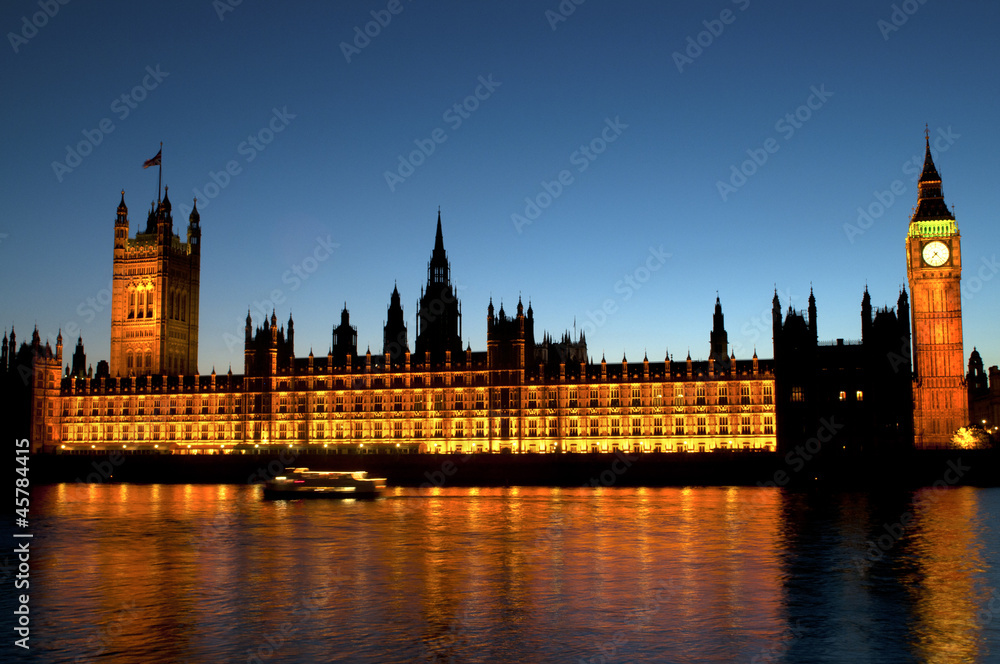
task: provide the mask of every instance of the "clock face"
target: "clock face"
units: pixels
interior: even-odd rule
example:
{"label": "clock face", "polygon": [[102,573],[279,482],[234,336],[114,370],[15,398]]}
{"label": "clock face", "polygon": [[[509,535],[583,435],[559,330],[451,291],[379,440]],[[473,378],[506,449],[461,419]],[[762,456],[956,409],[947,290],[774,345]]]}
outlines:
{"label": "clock face", "polygon": [[923,259],[929,266],[936,267],[943,265],[949,258],[949,250],[947,245],[940,241],[933,241],[928,243],[923,247],[922,254]]}

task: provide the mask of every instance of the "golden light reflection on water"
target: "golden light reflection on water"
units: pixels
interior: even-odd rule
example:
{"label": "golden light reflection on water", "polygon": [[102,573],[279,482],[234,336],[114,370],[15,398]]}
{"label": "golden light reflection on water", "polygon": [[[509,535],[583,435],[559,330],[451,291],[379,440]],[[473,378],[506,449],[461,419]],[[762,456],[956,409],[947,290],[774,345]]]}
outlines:
{"label": "golden light reflection on water", "polygon": [[[37,497],[47,527],[38,540],[38,615],[58,615],[61,639],[48,641],[59,656],[93,655],[95,633],[108,661],[216,661],[258,654],[262,661],[322,661],[350,651],[361,661],[377,661],[380,647],[401,655],[394,661],[463,661],[480,652],[499,661],[643,661],[748,661],[762,655],[804,662],[847,624],[881,616],[877,575],[853,570],[858,549],[889,514],[913,510],[907,536],[887,549],[885,564],[909,598],[888,607],[899,614],[900,648],[912,648],[921,661],[974,661],[983,655],[983,623],[976,618],[985,603],[980,576],[997,572],[984,562],[979,532],[982,491],[965,489],[901,498],[887,506],[867,493],[806,497],[766,488],[473,488],[393,489],[376,501],[261,501],[260,487],[204,485],[66,485],[50,486]],[[876,658],[886,643],[861,642],[844,649],[865,659]]]}
{"label": "golden light reflection on water", "polygon": [[976,489],[964,487],[950,490],[923,490],[915,496],[913,505],[914,523],[912,538],[918,572],[918,582],[914,589],[917,630],[917,645],[922,661],[935,662],[975,661],[980,653],[982,639],[977,614],[988,603],[989,597],[978,584],[985,570],[979,536],[982,526],[979,514],[979,496]]}

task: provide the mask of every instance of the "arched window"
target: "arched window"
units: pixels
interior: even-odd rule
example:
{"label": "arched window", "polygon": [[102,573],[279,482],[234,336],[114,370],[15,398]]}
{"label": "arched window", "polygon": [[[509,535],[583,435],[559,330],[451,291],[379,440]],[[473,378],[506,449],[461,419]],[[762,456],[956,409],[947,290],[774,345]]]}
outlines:
{"label": "arched window", "polygon": [[145,291],[141,289],[138,292],[138,311],[137,318],[143,318],[145,314]]}
{"label": "arched window", "polygon": [[134,290],[130,288],[128,298],[128,318],[134,318],[135,316],[136,295]]}
{"label": "arched window", "polygon": [[132,372],[134,359],[131,351],[127,351],[126,356],[126,367],[130,374]]}

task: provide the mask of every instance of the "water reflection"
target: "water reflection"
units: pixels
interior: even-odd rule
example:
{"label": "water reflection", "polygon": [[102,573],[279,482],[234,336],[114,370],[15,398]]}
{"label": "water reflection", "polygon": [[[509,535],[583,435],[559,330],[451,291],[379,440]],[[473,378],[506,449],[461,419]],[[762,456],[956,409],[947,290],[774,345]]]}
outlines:
{"label": "water reflection", "polygon": [[256,486],[65,484],[35,490],[39,514],[33,562],[33,610],[39,618],[38,647],[44,661],[223,661],[480,662],[755,661],[759,662],[988,661],[1000,616],[994,622],[988,604],[998,583],[998,543],[990,517],[1000,506],[1000,491],[965,488],[915,493],[793,493],[767,488],[559,488],[397,489],[376,501],[262,501]]}

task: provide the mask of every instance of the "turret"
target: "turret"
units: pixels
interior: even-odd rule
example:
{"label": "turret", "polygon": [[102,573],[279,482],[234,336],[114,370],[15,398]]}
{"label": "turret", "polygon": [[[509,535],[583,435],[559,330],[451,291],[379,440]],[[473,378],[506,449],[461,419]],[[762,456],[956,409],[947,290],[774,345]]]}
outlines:
{"label": "turret", "polygon": [[808,314],[809,318],[808,325],[813,344],[818,343],[817,315],[816,301],[811,287],[808,303]]}
{"label": "turret", "polygon": [[349,312],[345,303],[341,313],[341,320],[340,325],[333,330],[332,343],[334,357],[337,362],[343,362],[349,365],[354,356],[357,352],[357,331],[355,327],[350,324]]}
{"label": "turret", "polygon": [[172,242],[173,237],[172,226],[172,206],[168,196],[168,187],[165,187],[163,200],[159,204],[156,217],[156,230],[158,244],[169,246]]}
{"label": "turret", "polygon": [[968,367],[967,382],[970,400],[971,401],[973,397],[982,395],[987,393],[989,385],[988,381],[988,377],[984,369],[984,364],[978,351],[975,346],[969,358]]}
{"label": "turret", "polygon": [[910,309],[907,292],[904,287],[899,294],[897,301],[897,318],[899,322],[901,337],[906,339],[905,344],[908,349],[910,346]]}
{"label": "turret", "polygon": [[862,300],[861,316],[862,320],[862,341],[870,339],[870,335],[872,322],[872,308],[870,295],[866,285]]}
{"label": "turret", "polygon": [[780,301],[776,289],[772,300],[772,333],[773,351],[776,358],[778,354],[778,348],[780,344],[780,340],[782,325],[782,318]]}
{"label": "turret", "polygon": [[383,354],[389,356],[389,362],[395,363],[401,361],[403,354],[408,348],[408,334],[398,289],[395,285],[390,298],[390,304],[387,311],[387,317],[383,332]]}
{"label": "turret", "polygon": [[200,215],[197,209],[197,198],[194,198],[192,211],[189,216],[189,222],[187,232],[187,241],[190,247],[191,253],[200,253],[200,242],[201,236]]}
{"label": "turret", "polygon": [[717,363],[721,369],[726,363],[727,358],[726,351],[728,348],[728,336],[724,326],[724,318],[720,299],[717,295],[713,317],[713,326],[710,336],[710,351],[709,358]]}
{"label": "turret", "polygon": [[128,210],[124,200],[124,190],[122,190],[120,203],[117,209],[117,213],[115,223],[114,246],[116,252],[123,251],[126,245],[129,233]]}
{"label": "turret", "polygon": [[[74,377],[80,378],[86,375],[86,357],[82,340],[82,336],[78,336],[78,340],[72,360],[72,364],[70,374]],[[61,332],[57,338],[57,354],[62,354],[62,338]]]}

